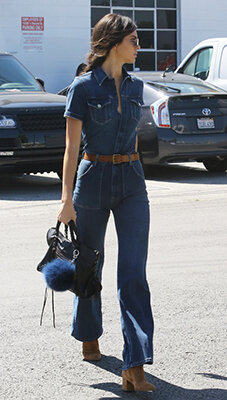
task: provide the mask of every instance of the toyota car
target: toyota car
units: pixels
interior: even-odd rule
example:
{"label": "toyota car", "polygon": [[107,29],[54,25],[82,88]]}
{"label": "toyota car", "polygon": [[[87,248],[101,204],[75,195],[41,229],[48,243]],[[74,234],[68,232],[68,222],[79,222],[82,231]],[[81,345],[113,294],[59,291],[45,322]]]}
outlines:
{"label": "toyota car", "polygon": [[227,167],[227,93],[219,89],[196,78],[181,74],[161,72],[139,72],[135,74],[145,81],[144,90],[144,101],[142,117],[138,127],[139,149],[144,167],[167,162],[178,162],[193,161],[202,162],[208,171],[221,172],[226,171]]}

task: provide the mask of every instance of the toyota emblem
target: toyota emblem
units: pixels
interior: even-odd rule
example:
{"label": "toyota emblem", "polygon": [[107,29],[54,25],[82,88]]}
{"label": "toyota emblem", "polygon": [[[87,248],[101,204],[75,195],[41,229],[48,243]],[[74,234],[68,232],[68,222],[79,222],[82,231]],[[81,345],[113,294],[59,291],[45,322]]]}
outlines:
{"label": "toyota emblem", "polygon": [[211,110],[209,108],[206,108],[202,109],[202,114],[205,116],[207,116],[211,114]]}

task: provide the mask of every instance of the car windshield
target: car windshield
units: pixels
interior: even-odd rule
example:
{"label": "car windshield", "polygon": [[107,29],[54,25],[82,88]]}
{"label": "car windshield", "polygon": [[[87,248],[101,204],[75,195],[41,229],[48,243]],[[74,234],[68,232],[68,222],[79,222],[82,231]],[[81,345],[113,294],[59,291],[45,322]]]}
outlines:
{"label": "car windshield", "polygon": [[199,93],[214,92],[214,93],[218,91],[216,88],[210,85],[206,85],[198,83],[191,83],[179,82],[173,81],[175,82],[165,82],[167,83],[161,82],[146,82],[149,84],[153,86],[155,86],[159,89],[170,92],[189,93]]}
{"label": "car windshield", "polygon": [[5,91],[9,92],[30,91],[42,91],[40,87],[34,78],[18,60],[12,56],[2,55],[0,58],[0,92]]}

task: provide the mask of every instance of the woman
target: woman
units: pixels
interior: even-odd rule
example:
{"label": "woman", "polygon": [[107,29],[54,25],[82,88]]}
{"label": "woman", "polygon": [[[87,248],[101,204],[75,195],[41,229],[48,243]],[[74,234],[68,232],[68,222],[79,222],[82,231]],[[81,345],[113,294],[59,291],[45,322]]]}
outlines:
{"label": "woman", "polygon": [[[118,238],[119,249],[118,260],[118,291],[121,313],[122,330],[124,339],[123,362],[123,390],[139,390],[144,391],[155,390],[154,386],[146,381],[142,364],[151,364],[153,360],[153,321],[150,303],[150,295],[145,273],[147,253],[149,224],[149,207],[143,172],[137,151],[136,127],[141,116],[141,108],[143,101],[143,81],[128,74],[122,64],[135,62],[139,45],[135,24],[127,17],[109,13],[97,23],[93,31],[92,40],[92,48],[88,58],[87,72],[74,80],[68,94],[65,116],[67,121],[66,136],[66,146],[63,171],[62,205],[57,219],[66,224],[72,219],[76,221],[80,240],[85,242],[88,246],[98,249],[101,254],[98,267],[100,280],[104,258],[104,238],[110,211],[113,211]],[[102,333],[101,297],[97,296],[89,299],[81,299],[75,296],[72,331],[72,335],[78,340],[83,342],[83,355],[86,360],[98,361],[101,357],[98,340]],[[84,149],[83,159],[79,165],[75,190],[72,198],[74,175],[76,170],[82,130]]]}

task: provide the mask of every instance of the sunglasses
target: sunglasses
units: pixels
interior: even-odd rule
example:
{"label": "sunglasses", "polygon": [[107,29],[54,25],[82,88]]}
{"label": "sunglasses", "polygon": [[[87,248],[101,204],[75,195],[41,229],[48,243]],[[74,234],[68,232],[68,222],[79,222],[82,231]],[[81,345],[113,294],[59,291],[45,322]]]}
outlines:
{"label": "sunglasses", "polygon": [[134,47],[138,47],[139,45],[139,38],[132,38],[131,37],[130,42]]}

